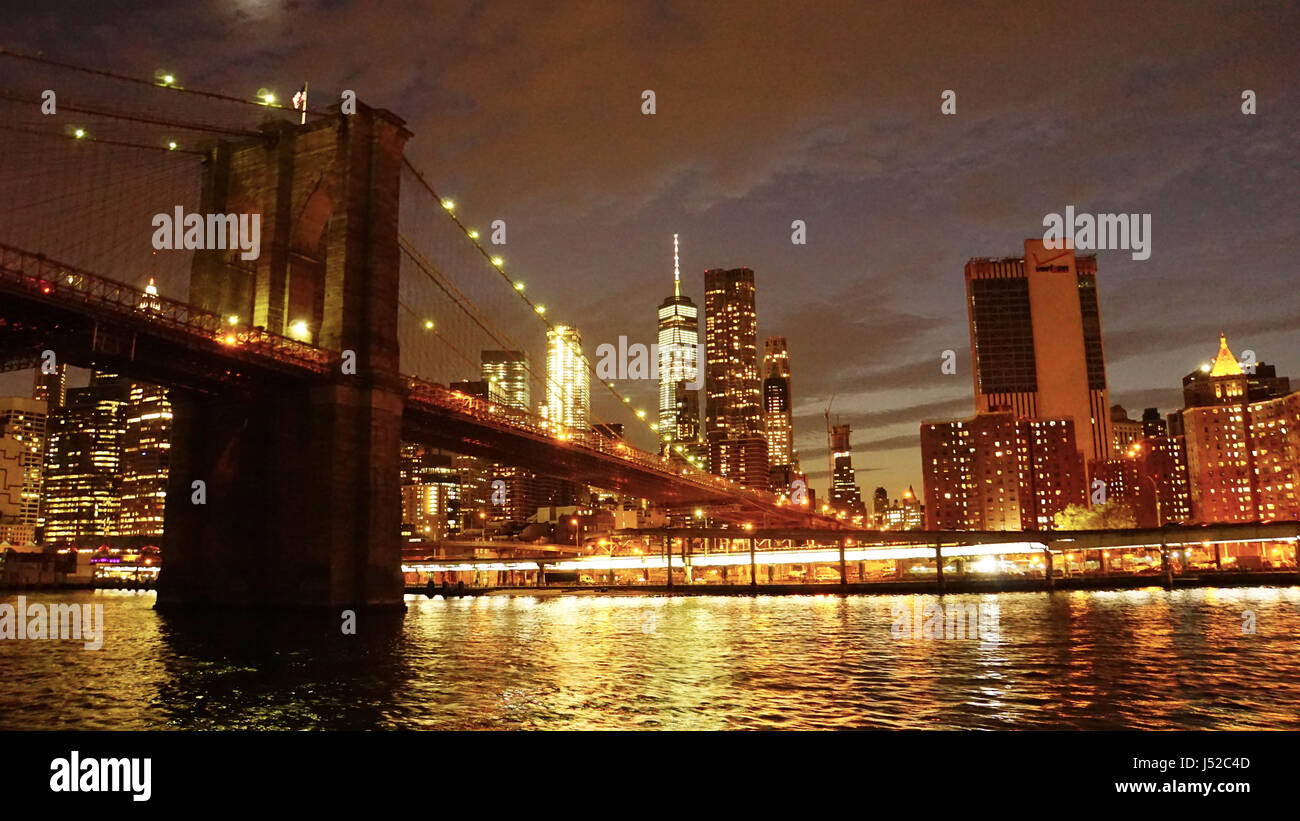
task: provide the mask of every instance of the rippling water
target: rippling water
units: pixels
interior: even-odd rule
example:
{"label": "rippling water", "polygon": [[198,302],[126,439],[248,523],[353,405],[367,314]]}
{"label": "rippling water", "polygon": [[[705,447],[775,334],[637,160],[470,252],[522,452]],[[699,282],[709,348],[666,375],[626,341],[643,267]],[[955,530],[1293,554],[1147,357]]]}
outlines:
{"label": "rippling water", "polygon": [[[103,650],[86,651],[75,641],[0,641],[0,729],[80,728],[611,728],[729,729],[734,728],[1300,728],[1300,589],[1249,589],[952,595],[944,603],[997,603],[998,641],[898,639],[891,633],[895,603],[912,607],[912,596],[470,598],[448,601],[409,596],[405,615],[361,619],[357,636],[343,636],[334,618],[175,617],[153,611],[154,593],[111,591],[30,594],[27,602],[102,602],[107,629]],[[1245,610],[1254,611],[1256,634],[1242,635]]]}

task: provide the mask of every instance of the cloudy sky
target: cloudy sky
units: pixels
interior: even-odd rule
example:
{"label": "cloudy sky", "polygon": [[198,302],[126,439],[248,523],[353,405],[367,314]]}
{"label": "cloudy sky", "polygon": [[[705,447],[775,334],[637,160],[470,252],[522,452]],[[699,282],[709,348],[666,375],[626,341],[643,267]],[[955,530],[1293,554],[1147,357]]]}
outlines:
{"label": "cloudy sky", "polygon": [[[3,45],[147,77],[163,66],[192,86],[243,94],[270,87],[286,97],[306,78],[317,107],[345,88],[405,118],[414,134],[406,152],[473,225],[507,220],[509,261],[539,299],[580,320],[588,351],[621,335],[652,341],[656,306],[671,289],[671,234],[681,234],[684,291],[701,302],[705,268],[747,266],[756,270],[760,335],[783,334],[790,342],[798,446],[817,487],[825,483],[824,408],[851,426],[862,488],[920,486],[918,423],[973,411],[962,267],[968,257],[1017,255],[1050,211],[1151,213],[1153,254],[1144,262],[1116,250],[1099,253],[1099,285],[1111,399],[1139,413],[1143,406],[1178,407],[1180,377],[1214,355],[1220,330],[1233,346],[1300,378],[1300,298],[1297,294],[1300,92],[1299,8],[1295,3],[713,2],[362,2],[358,0],[197,0],[183,4],[46,1],[8,12]],[[958,352],[959,374],[945,377],[938,366],[946,348]],[[940,93],[956,91],[957,115],[940,114]],[[1257,93],[1258,115],[1241,114],[1242,90]],[[790,243],[790,223],[807,223],[807,245]],[[642,115],[642,91],[655,91],[657,113]],[[652,385],[630,391],[653,408]]]}

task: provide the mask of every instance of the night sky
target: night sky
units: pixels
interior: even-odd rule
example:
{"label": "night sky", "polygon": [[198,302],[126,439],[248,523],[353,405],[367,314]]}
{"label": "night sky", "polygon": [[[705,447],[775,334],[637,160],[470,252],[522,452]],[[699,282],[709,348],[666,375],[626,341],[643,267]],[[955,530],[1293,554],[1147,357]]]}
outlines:
{"label": "night sky", "polygon": [[[1300,297],[1297,292],[1300,95],[1300,7],[1293,2],[1231,3],[673,3],[667,2],[547,3],[218,0],[173,4],[44,1],[7,9],[3,46],[146,77],[165,67],[189,86],[246,95],[266,86],[285,99],[308,79],[314,108],[331,104],[343,88],[404,118],[415,135],[406,150],[471,225],[507,221],[509,270],[555,313],[578,318],[589,356],[602,341],[653,341],[656,307],[672,290],[672,233],[681,234],[684,291],[702,305],[705,268],[749,266],[756,271],[760,337],[784,334],[789,339],[797,445],[820,493],[825,484],[824,406],[854,429],[855,459],[864,496],[881,484],[895,497],[910,483],[921,489],[918,423],[973,413],[962,265],[972,256],[1017,256],[1050,211],[1151,213],[1152,257],[1135,262],[1127,251],[1099,251],[1098,278],[1111,399],[1138,416],[1144,406],[1180,407],[1180,377],[1214,356],[1221,330],[1238,356],[1246,348],[1294,379],[1300,377]],[[654,385],[629,386],[644,407],[655,408]],[[958,375],[940,374],[943,350],[957,351]],[[940,93],[957,91],[957,115],[940,114]],[[1241,114],[1242,89],[1258,94],[1258,115]],[[807,223],[807,246],[790,243],[790,223]],[[640,113],[645,89],[656,92],[657,114]]]}

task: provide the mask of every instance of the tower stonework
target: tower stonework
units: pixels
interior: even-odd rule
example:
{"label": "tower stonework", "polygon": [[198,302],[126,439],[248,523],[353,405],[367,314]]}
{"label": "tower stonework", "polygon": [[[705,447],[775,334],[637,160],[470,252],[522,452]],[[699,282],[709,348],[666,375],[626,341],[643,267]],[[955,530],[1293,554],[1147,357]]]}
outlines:
{"label": "tower stonework", "polygon": [[[195,252],[189,302],[229,317],[233,329],[289,335],[339,354],[329,375],[312,379],[278,378],[217,396],[176,391],[159,607],[216,606],[285,608],[402,607],[403,583],[400,567],[401,496],[399,466],[404,387],[398,370],[399,190],[404,145],[410,134],[393,114],[358,104],[356,114],[325,119],[303,126],[281,121],[265,125],[261,139],[212,146],[205,161],[201,212],[261,214],[260,255],[244,261],[237,249]],[[355,374],[341,368],[343,351],[355,354]],[[194,482],[203,481],[203,504],[196,504]]]}

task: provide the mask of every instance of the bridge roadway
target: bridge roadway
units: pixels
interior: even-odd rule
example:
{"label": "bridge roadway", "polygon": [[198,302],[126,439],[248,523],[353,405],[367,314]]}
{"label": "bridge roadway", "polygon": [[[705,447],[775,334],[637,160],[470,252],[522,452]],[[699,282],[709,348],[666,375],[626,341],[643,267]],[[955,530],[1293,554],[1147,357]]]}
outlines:
{"label": "bridge roadway", "polygon": [[[55,350],[63,363],[81,367],[95,366],[154,383],[214,395],[253,384],[274,385],[289,380],[326,382],[341,362],[338,353],[245,325],[230,324],[227,317],[166,297],[147,297],[135,287],[0,242],[0,351],[5,369],[38,367],[42,350]],[[842,527],[837,521],[784,502],[775,495],[752,490],[591,431],[554,431],[537,417],[462,394],[438,384],[410,377],[400,377],[406,386],[402,439],[486,458],[672,506],[718,506],[717,517],[737,522]]]}

